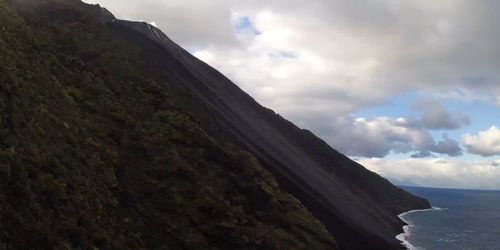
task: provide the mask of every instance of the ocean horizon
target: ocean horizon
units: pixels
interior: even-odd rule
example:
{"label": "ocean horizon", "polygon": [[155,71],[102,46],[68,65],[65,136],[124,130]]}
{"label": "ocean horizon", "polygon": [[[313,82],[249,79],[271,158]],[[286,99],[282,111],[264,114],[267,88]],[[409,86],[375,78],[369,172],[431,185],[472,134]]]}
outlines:
{"label": "ocean horizon", "polygon": [[400,218],[408,224],[404,228],[404,232],[396,237],[403,242],[401,243],[411,250],[496,250],[500,249],[500,190],[476,190],[456,189],[402,186],[400,187],[414,194],[420,196],[429,200],[433,208],[431,209],[409,211],[400,215]]}

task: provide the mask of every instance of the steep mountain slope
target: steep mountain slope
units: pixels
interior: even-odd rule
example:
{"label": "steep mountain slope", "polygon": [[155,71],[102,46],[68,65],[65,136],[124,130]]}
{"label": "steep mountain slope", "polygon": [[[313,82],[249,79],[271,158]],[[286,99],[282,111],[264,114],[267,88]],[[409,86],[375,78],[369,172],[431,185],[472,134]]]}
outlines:
{"label": "steep mountain slope", "polygon": [[[170,40],[159,30],[147,24],[117,20],[106,10],[74,0],[0,0],[0,208],[0,230],[6,233],[0,237],[0,244],[13,248],[28,248],[37,246],[121,248],[234,249],[336,249],[338,245],[342,249],[397,249],[401,247],[394,238],[404,224],[395,216],[406,210],[429,207],[428,202],[403,191],[339,153],[308,131],[300,129],[273,112],[261,106],[220,73],[192,56]],[[301,204],[305,205],[322,224],[317,221]],[[283,192],[280,187],[301,201]],[[323,226],[335,237],[336,242]]]}
{"label": "steep mountain slope", "polygon": [[336,237],[341,247],[347,249],[384,249],[399,248],[399,244],[393,237],[400,231],[403,224],[396,215],[408,210],[429,207],[429,203],[402,190],[339,153],[308,131],[302,130],[270,110],[261,106],[223,75],[194,57],[174,43],[158,29],[145,23],[116,20],[107,24],[127,40],[141,47],[152,61],[157,61],[158,71],[164,71],[167,78],[194,93],[215,111],[215,117],[220,130],[233,140],[254,154],[278,179],[280,184],[305,204],[314,215],[321,220]]}
{"label": "steep mountain slope", "polygon": [[116,36],[102,23],[113,16],[97,7],[68,0],[60,1],[0,0],[0,249],[338,249],[334,238],[296,199],[281,190],[275,180],[252,155],[213,133],[215,122],[209,123],[209,116],[197,118],[192,112],[211,114],[209,110],[192,96],[154,72],[140,49]]}

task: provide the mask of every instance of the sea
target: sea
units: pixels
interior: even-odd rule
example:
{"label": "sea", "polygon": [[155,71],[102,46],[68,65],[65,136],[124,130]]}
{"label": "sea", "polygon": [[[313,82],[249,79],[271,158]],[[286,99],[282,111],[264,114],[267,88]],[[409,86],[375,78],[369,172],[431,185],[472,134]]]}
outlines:
{"label": "sea", "polygon": [[401,187],[409,192],[429,200],[434,209],[408,212],[399,216],[410,225],[404,228],[405,233],[397,236],[410,250],[500,250],[500,191],[468,190],[446,189],[415,187]]}

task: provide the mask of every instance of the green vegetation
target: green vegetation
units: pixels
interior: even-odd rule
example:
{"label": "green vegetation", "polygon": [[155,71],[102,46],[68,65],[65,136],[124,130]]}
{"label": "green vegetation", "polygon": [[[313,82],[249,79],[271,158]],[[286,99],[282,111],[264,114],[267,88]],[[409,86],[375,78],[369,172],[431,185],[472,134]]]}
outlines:
{"label": "green vegetation", "polygon": [[0,249],[67,249],[71,248],[134,249],[335,249],[335,241],[319,222],[294,198],[280,190],[275,180],[252,155],[221,139],[214,131],[213,123],[197,120],[202,105],[189,95],[160,79],[137,48],[122,41],[94,17],[91,9],[76,1],[0,1],[0,232]]}

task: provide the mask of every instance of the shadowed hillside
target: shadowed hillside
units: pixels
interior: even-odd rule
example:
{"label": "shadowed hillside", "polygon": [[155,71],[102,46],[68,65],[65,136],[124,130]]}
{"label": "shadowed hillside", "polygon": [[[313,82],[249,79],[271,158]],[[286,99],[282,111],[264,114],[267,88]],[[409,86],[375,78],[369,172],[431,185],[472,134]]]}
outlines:
{"label": "shadowed hillside", "polygon": [[195,58],[171,41],[159,30],[147,24],[117,20],[106,10],[74,0],[0,0],[0,214],[1,246],[7,248],[40,248],[189,249],[349,249],[398,249],[400,244],[394,239],[403,224],[396,215],[407,210],[428,207],[427,201],[408,194],[334,150],[310,132],[299,128],[268,109],[264,108],[217,71]]}
{"label": "shadowed hillside", "polygon": [[100,8],[83,5],[76,1],[7,1],[0,0],[0,170],[0,249],[64,249],[68,248],[139,249],[325,249],[337,248],[334,239],[314,217],[293,197],[281,191],[273,177],[263,168],[255,157],[231,143],[207,132],[214,129],[211,124],[202,124],[187,107],[205,108],[190,94],[175,88],[170,81],[153,78],[147,60],[137,47],[121,40],[108,30],[96,15],[102,13]]}
{"label": "shadowed hillside", "polygon": [[392,185],[391,183],[339,153],[308,131],[301,129],[270,110],[260,105],[223,75],[191,55],[173,42],[157,28],[145,23],[116,20],[107,24],[126,40],[135,44],[143,50],[150,60],[156,63],[157,70],[164,73],[167,79],[197,96],[214,111],[214,117],[220,132],[252,153],[275,175],[282,187],[301,200],[310,211],[325,224],[327,228],[336,238],[341,247],[347,249],[383,249],[400,248],[399,243],[394,237],[401,229],[403,222],[396,215],[417,208],[429,208],[428,202]]}

